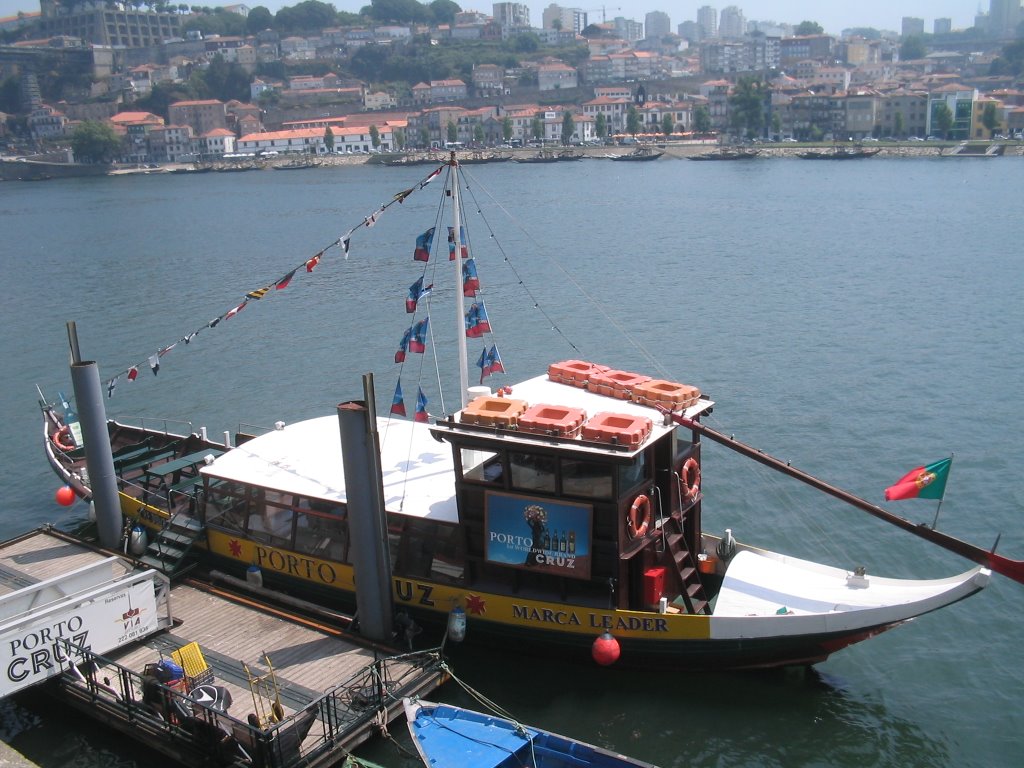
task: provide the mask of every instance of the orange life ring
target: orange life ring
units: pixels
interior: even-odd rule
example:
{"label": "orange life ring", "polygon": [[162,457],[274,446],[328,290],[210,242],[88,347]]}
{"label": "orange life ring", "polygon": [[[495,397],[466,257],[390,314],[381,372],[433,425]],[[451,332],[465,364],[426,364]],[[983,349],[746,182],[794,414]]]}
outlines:
{"label": "orange life ring", "polygon": [[57,431],[52,434],[51,439],[55,446],[66,452],[75,450],[75,446],[71,438],[69,426],[65,425],[60,427]]}
{"label": "orange life ring", "polygon": [[700,489],[701,474],[699,465],[694,457],[689,457],[681,468],[680,477],[683,492],[686,498],[691,502],[695,501]]}
{"label": "orange life ring", "polygon": [[649,527],[651,515],[651,506],[649,497],[644,494],[640,494],[634,500],[627,516],[627,530],[631,538],[637,538],[645,536]]}

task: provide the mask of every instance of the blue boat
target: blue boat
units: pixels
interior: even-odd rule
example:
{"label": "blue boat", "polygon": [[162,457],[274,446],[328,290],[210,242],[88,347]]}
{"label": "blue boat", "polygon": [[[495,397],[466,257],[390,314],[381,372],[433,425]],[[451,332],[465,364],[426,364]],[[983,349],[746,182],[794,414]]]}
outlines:
{"label": "blue boat", "polygon": [[654,768],[651,764],[567,737],[500,717],[451,705],[407,698],[403,701],[410,732],[421,760],[430,768],[592,768],[616,768],[623,766]]}

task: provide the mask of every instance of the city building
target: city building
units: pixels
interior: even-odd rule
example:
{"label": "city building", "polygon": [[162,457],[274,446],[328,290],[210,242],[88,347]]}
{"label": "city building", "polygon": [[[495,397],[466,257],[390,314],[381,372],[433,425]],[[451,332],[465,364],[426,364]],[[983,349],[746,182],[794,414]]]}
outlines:
{"label": "city building", "polygon": [[936,18],[933,23],[933,33],[936,35],[949,34],[952,29],[952,22],[950,18]]}
{"label": "city building", "polygon": [[127,4],[108,4],[103,0],[86,0],[73,6],[63,6],[55,0],[40,0],[40,35],[47,38],[64,35],[76,37],[94,45],[130,48],[137,48],[158,45],[164,40],[180,36],[182,16],[176,13],[130,10]]}
{"label": "city building", "polygon": [[1011,36],[1015,33],[1017,26],[1021,20],[1021,0],[990,0],[987,31],[991,36],[1000,38]]}
{"label": "city building", "polygon": [[646,14],[644,24],[645,38],[657,38],[666,36],[671,34],[671,21],[669,15],[661,11],[653,11]]}
{"label": "city building", "polygon": [[717,11],[714,7],[708,6],[701,6],[697,12],[697,23],[701,31],[701,39],[704,40],[714,38],[718,36],[718,16]]}
{"label": "city building", "polygon": [[718,34],[719,38],[731,39],[743,37],[746,31],[746,23],[744,15],[741,9],[736,6],[728,6],[722,9],[719,19]]}
{"label": "city building", "polygon": [[559,29],[579,34],[588,24],[588,13],[578,8],[567,8],[553,3],[542,11],[542,29]]}
{"label": "city building", "polygon": [[225,104],[218,100],[196,100],[175,102],[168,106],[168,122],[177,125],[188,125],[193,129],[194,135],[199,136],[219,128],[227,128]]}
{"label": "city building", "polygon": [[495,22],[504,29],[525,29],[530,27],[529,12],[529,8],[526,4],[520,3],[502,2],[504,3],[494,3],[492,7],[492,16]]}
{"label": "city building", "polygon": [[901,28],[901,38],[913,37],[921,37],[924,33],[924,20],[916,17],[902,17]]}

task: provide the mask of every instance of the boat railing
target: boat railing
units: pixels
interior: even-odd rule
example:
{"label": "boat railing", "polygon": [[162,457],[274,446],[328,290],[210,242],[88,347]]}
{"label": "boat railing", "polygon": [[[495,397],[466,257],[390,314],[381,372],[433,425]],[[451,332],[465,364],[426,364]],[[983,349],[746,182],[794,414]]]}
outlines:
{"label": "boat railing", "polygon": [[[184,437],[194,434],[193,422],[180,419],[160,417],[127,416],[129,417],[120,417],[114,421],[124,426],[135,427],[151,432],[163,433],[165,436]],[[184,427],[184,432],[180,431]]]}
{"label": "boat railing", "polygon": [[275,426],[258,425],[241,422],[239,422],[236,432],[238,434],[254,436],[258,436],[263,434],[267,434],[275,430]]}
{"label": "boat railing", "polygon": [[193,754],[188,764],[206,764],[212,758],[224,764],[250,763],[272,768],[286,768],[314,763],[350,740],[358,732],[372,733],[377,726],[388,721],[386,710],[401,706],[402,698],[416,696],[436,686],[437,677],[447,676],[439,648],[377,658],[359,671],[292,714],[283,717],[265,727],[238,718],[192,698],[187,691],[157,683],[154,678],[128,668],[62,638],[69,669],[59,678],[63,691],[88,705],[102,717],[157,734],[159,739],[172,743],[180,754]]}

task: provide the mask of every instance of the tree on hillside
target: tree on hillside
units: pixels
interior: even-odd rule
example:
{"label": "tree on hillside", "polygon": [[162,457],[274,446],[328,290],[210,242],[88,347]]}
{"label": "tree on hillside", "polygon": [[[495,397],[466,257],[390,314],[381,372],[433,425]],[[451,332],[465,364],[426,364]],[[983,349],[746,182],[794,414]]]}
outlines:
{"label": "tree on hillside", "polygon": [[533,140],[541,140],[544,136],[544,125],[542,120],[536,115],[531,122],[531,132]]}
{"label": "tree on hillside", "polygon": [[274,18],[270,11],[264,6],[257,6],[251,10],[245,19],[247,32],[251,35],[273,27]]}
{"label": "tree on hillside", "polygon": [[429,5],[432,15],[434,23],[442,24],[443,23],[450,24],[454,23],[455,15],[462,10],[460,6],[451,0],[433,0]]}
{"label": "tree on hillside", "polygon": [[754,138],[760,134],[764,125],[767,90],[765,83],[758,78],[745,76],[739,78],[733,93],[729,99],[730,121],[737,133],[745,132],[747,138]]}
{"label": "tree on hillside", "polygon": [[1017,40],[1003,48],[1001,54],[992,61],[989,71],[989,75],[1020,75],[1024,70],[1024,40]]}
{"label": "tree on hillside", "polygon": [[337,13],[333,5],[315,0],[305,0],[294,6],[285,7],[278,11],[274,18],[274,29],[283,35],[299,32],[305,32],[318,31],[335,24],[337,17]]}
{"label": "tree on hillside", "polygon": [[603,113],[598,113],[595,119],[595,132],[599,138],[604,139],[608,133],[607,116]]}
{"label": "tree on hillside", "polygon": [[446,127],[447,141],[450,143],[455,143],[458,139],[457,127],[454,121],[449,120]]}
{"label": "tree on hillside", "polygon": [[324,141],[324,145],[328,153],[333,153],[335,144],[333,131],[330,126],[325,127]]}
{"label": "tree on hillside", "polygon": [[428,23],[433,20],[433,13],[431,8],[415,0],[372,0],[371,5],[361,9],[361,14],[366,15],[378,22],[411,23]]}
{"label": "tree on hillside", "polygon": [[894,125],[893,129],[895,138],[902,138],[905,130],[904,118],[902,112],[896,112],[894,116]]}
{"label": "tree on hillside", "polygon": [[807,35],[819,35],[824,33],[824,29],[819,23],[811,21],[802,21],[794,30],[794,35],[800,36]]}
{"label": "tree on hillside", "polygon": [[121,151],[122,141],[110,123],[86,120],[77,126],[71,138],[71,145],[76,158],[80,162],[109,162]]}
{"label": "tree on hillside", "polygon": [[565,145],[571,144],[575,130],[575,122],[570,111],[566,110],[563,114],[562,127],[562,143]]}
{"label": "tree on hillside", "polygon": [[502,134],[504,142],[508,143],[512,137],[513,133],[513,123],[511,118],[506,115],[502,121]]}
{"label": "tree on hillside", "polygon": [[671,114],[667,113],[663,115],[661,125],[661,132],[665,135],[666,139],[674,131],[674,121]]}
{"label": "tree on hillside", "polygon": [[923,39],[918,36],[908,36],[901,44],[899,53],[901,61],[923,59],[927,53]]}
{"label": "tree on hillside", "polygon": [[948,139],[953,123],[953,114],[948,105],[943,102],[937,105],[933,111],[933,121],[934,125],[944,138]]}
{"label": "tree on hillside", "polygon": [[706,133],[710,131],[711,127],[711,120],[708,108],[702,105],[695,108],[693,114],[693,126],[695,131],[699,133]]}
{"label": "tree on hillside", "polygon": [[985,105],[982,115],[981,121],[984,127],[988,130],[990,140],[993,136],[996,129],[999,125],[999,121],[996,106],[994,102],[989,101]]}
{"label": "tree on hillside", "polygon": [[375,149],[379,148],[381,143],[380,132],[378,128],[374,123],[369,126],[369,133],[372,147]]}
{"label": "tree on hillside", "polygon": [[635,137],[635,135],[640,132],[641,124],[639,113],[635,105],[631,104],[628,109],[626,123],[626,132],[630,135]]}

